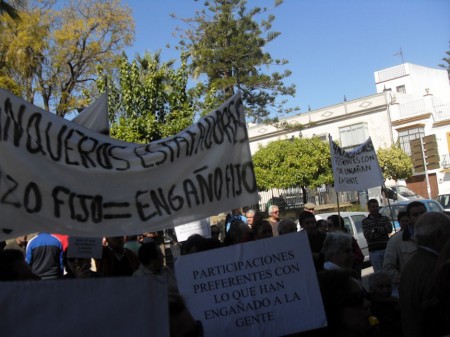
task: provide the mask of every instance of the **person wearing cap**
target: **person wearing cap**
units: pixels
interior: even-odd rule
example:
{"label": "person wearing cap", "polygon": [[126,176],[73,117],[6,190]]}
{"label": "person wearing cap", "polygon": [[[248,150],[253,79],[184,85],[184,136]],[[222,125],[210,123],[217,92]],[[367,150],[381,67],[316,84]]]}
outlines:
{"label": "person wearing cap", "polygon": [[316,205],[315,204],[311,202],[306,202],[308,203],[304,204],[304,210],[309,212],[315,214],[315,209]]}

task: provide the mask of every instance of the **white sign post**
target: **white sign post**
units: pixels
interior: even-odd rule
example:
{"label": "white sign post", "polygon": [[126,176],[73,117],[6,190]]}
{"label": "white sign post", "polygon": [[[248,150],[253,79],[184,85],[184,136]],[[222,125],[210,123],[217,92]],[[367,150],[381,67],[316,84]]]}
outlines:
{"label": "white sign post", "polygon": [[232,246],[215,250],[182,256],[177,259],[175,267],[179,288],[193,316],[202,322],[207,337],[245,336],[262,337],[280,336],[327,326],[326,320],[308,240],[305,231],[286,235]]}

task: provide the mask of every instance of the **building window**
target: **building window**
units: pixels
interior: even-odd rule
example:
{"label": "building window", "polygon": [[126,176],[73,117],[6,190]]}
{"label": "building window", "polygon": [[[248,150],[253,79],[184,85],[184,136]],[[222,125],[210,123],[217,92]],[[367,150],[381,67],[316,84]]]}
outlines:
{"label": "building window", "polygon": [[339,128],[339,133],[340,137],[341,147],[347,150],[350,150],[363,143],[369,138],[368,129],[366,123],[361,123],[343,127]]}
{"label": "building window", "polygon": [[406,90],[405,85],[401,85],[396,87],[396,91],[399,93],[403,93],[406,94]]}
{"label": "building window", "polygon": [[410,141],[415,139],[419,139],[420,137],[424,137],[425,133],[424,132],[424,128],[422,127],[417,127],[406,130],[400,131],[398,133],[398,137],[400,144],[401,148],[409,155],[411,155],[411,150]]}

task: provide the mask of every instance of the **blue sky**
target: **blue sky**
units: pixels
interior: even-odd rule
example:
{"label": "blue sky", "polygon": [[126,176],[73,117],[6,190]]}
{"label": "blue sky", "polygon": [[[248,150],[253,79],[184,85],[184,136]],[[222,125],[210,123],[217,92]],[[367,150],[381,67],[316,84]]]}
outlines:
{"label": "blue sky", "polygon": [[[398,65],[402,62],[401,57],[393,55],[402,48],[404,61],[430,67],[437,67],[441,63],[446,51],[450,50],[450,0],[285,0],[283,4],[271,12],[276,16],[272,30],[281,32],[280,36],[268,45],[267,50],[274,58],[286,58],[290,63],[285,67],[294,73],[285,83],[294,83],[297,87],[297,96],[289,101],[289,106],[299,106],[302,112],[308,111],[308,105],[313,109],[341,103],[345,95],[348,100],[376,93],[373,73],[378,70]],[[172,35],[177,25],[183,25],[180,21],[170,17],[170,13],[174,13],[181,17],[192,17],[197,9],[202,8],[203,1],[185,0],[126,0],[122,2],[130,7],[136,23],[136,39],[133,46],[126,51],[131,59],[136,53],[143,54],[146,50],[152,52],[162,49],[162,60],[179,57],[179,52],[173,48],[179,39]],[[272,5],[272,0],[250,0],[247,7]],[[271,67],[272,71],[282,70]],[[168,43],[172,48],[165,48]]]}

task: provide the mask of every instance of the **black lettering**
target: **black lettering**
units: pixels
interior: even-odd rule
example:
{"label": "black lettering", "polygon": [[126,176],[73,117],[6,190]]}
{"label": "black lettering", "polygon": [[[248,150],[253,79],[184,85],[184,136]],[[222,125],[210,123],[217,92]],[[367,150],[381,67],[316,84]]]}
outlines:
{"label": "black lettering", "polygon": [[53,189],[52,194],[53,201],[54,207],[54,215],[57,219],[58,218],[61,216],[61,206],[64,205],[64,201],[60,199],[59,198],[59,194],[62,193],[69,195],[70,191],[70,190],[64,187],[58,186]]}
{"label": "black lettering", "polygon": [[[29,213],[36,213],[40,211],[42,207],[42,197],[39,189],[36,183],[30,182],[25,189],[24,196],[24,204],[25,210]],[[31,203],[31,199],[35,200],[34,201],[34,205],[32,207]]]}
{"label": "black lettering", "polygon": [[[10,175],[6,175],[6,180],[10,181],[12,184],[9,189],[6,190],[1,199],[1,203],[9,205],[11,205],[16,208],[20,208],[21,204],[14,200],[18,199],[14,197],[13,192],[18,188],[18,184],[16,180],[12,177]],[[11,195],[11,200],[7,200],[9,195]],[[0,178],[1,180],[1,175]]]}
{"label": "black lettering", "polygon": [[148,191],[137,191],[135,197],[136,202],[136,206],[138,213],[139,217],[142,221],[146,221],[157,215],[157,212],[149,213],[151,214],[147,215],[143,212],[145,208],[150,208],[150,205],[147,203],[142,203],[140,200],[141,196],[145,196],[148,195]]}
{"label": "black lettering", "polygon": [[[39,113],[33,113],[30,117],[28,122],[27,129],[27,144],[26,146],[28,151],[33,154],[35,153],[42,152],[44,155],[45,153],[42,148],[40,130],[39,126],[42,119],[42,115]],[[31,133],[30,132],[32,128],[34,128],[35,134],[35,139],[33,138]],[[33,147],[33,144],[36,144],[36,147]]]}
{"label": "black lettering", "polygon": [[192,180],[188,179],[185,179],[183,182],[183,186],[184,192],[186,196],[186,200],[189,208],[193,207],[192,206],[190,195],[191,196],[195,199],[195,205],[199,205],[200,201],[199,202],[198,192],[195,187],[195,185]]}
{"label": "black lettering", "polygon": [[64,142],[65,150],[65,163],[68,165],[79,165],[79,163],[75,161],[71,161],[69,154],[69,152],[75,150],[69,146],[69,141],[75,131],[76,130],[71,129],[68,133],[66,137]]}

